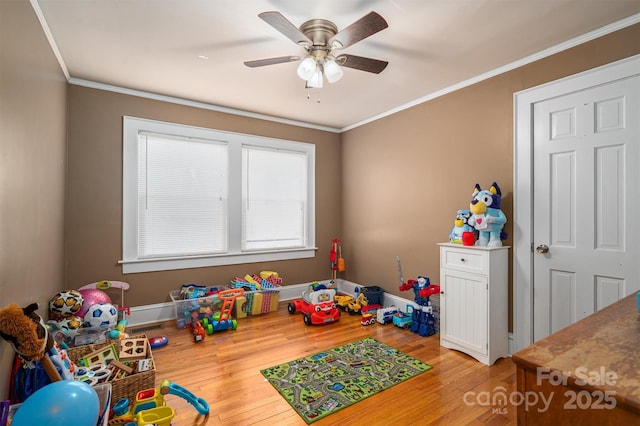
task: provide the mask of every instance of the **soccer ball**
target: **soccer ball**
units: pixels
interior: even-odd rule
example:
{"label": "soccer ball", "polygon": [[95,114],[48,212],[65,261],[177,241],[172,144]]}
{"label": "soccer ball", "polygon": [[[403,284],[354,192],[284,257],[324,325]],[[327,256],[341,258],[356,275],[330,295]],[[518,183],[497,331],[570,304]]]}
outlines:
{"label": "soccer ball", "polygon": [[83,296],[77,290],[65,290],[58,293],[52,297],[49,303],[49,308],[52,315],[57,318],[61,318],[77,314],[83,306],[84,300]]}
{"label": "soccer ball", "polygon": [[82,289],[77,291],[83,296],[84,303],[77,315],[83,318],[87,312],[89,308],[95,304],[106,303],[112,303],[111,299],[107,293],[101,290],[97,289],[90,288],[88,289]]}
{"label": "soccer ball", "polygon": [[62,319],[57,322],[58,327],[66,331],[69,337],[74,338],[79,332],[79,331],[83,326],[83,321],[80,317],[76,316],[70,316]]}
{"label": "soccer ball", "polygon": [[102,303],[98,304],[95,304],[90,307],[84,317],[84,322],[86,327],[95,327],[114,328],[117,322],[117,310],[115,306],[109,303]]}

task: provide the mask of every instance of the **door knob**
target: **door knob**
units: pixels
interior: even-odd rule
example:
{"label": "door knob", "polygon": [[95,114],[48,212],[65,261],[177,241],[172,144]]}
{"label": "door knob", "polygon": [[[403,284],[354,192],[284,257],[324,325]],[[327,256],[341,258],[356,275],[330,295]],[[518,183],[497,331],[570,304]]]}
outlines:
{"label": "door knob", "polygon": [[549,248],[547,245],[541,244],[536,247],[536,252],[539,254],[545,254],[549,252]]}

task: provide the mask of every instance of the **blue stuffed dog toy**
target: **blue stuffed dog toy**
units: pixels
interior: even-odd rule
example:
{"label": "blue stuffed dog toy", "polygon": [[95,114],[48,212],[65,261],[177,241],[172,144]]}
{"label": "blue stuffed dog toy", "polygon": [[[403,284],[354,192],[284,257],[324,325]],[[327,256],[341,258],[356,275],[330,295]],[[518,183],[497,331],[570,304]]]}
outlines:
{"label": "blue stuffed dog toy", "polygon": [[458,210],[454,224],[454,226],[449,235],[449,239],[451,243],[462,244],[462,236],[464,232],[475,232],[475,229],[469,224],[469,220],[472,216],[471,210]]}
{"label": "blue stuffed dog toy", "polygon": [[469,220],[469,224],[479,231],[479,236],[475,246],[502,247],[502,242],[501,240],[503,227],[507,220],[501,209],[501,190],[495,181],[488,190],[482,190],[479,184],[476,184],[470,205],[470,209],[473,214]]}

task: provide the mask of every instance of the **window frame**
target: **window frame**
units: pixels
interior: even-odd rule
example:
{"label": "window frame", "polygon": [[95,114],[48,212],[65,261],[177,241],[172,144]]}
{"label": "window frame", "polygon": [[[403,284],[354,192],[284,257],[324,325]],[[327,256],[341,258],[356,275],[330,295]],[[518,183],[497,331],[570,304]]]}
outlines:
{"label": "window frame", "polygon": [[[123,116],[123,144],[122,259],[118,263],[122,265],[122,274],[252,263],[310,258],[314,257],[317,249],[315,245],[315,145],[307,143],[232,132],[134,117]],[[228,142],[229,156],[229,177],[227,227],[228,231],[227,252],[220,254],[208,254],[189,256],[143,258],[138,256],[138,136],[140,132],[156,133],[188,139],[193,138]],[[254,146],[300,152],[304,152],[307,157],[307,209],[305,218],[306,230],[304,237],[306,243],[303,247],[272,250],[252,250],[242,251],[241,246],[242,224],[241,212],[242,204],[242,146]]]}

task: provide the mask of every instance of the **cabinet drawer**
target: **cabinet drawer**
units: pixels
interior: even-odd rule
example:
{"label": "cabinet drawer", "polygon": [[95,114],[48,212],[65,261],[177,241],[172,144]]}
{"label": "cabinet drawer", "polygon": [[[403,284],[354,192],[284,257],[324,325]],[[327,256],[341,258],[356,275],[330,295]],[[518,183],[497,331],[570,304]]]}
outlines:
{"label": "cabinet drawer", "polygon": [[483,251],[478,251],[471,249],[458,249],[447,247],[441,247],[441,268],[480,273],[488,273],[488,260],[487,253]]}

